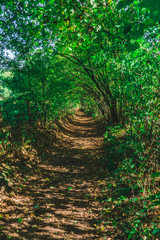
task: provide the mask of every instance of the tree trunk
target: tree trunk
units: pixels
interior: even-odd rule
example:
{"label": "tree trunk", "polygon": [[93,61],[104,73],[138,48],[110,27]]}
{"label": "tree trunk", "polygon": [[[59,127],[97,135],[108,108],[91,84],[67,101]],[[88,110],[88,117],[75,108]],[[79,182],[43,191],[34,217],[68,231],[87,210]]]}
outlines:
{"label": "tree trunk", "polygon": [[112,105],[110,107],[111,117],[111,121],[114,123],[118,123],[119,122],[119,118],[117,110],[117,104],[115,99],[113,102],[112,100]]}

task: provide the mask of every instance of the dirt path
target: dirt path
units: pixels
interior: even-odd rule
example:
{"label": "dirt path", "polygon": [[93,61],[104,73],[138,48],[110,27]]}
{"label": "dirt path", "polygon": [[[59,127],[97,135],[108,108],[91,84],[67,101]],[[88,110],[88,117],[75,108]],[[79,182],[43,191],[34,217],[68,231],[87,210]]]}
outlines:
{"label": "dirt path", "polygon": [[[17,191],[11,192],[9,196],[4,196],[0,198],[3,203],[3,209],[0,209],[2,213],[0,220],[1,227],[7,239],[28,240],[73,239],[104,239],[97,231],[95,225],[99,218],[99,214],[101,207],[96,199],[97,191],[96,185],[98,180],[99,170],[99,159],[103,150],[103,131],[101,123],[87,116],[83,112],[76,110],[74,118],[66,119],[58,123],[57,130],[51,130],[43,141],[44,146],[40,147],[37,146],[36,153],[39,157],[37,170],[33,175],[25,174],[19,182],[22,182]],[[57,140],[53,141],[56,133]],[[20,184],[17,180],[17,185]]]}

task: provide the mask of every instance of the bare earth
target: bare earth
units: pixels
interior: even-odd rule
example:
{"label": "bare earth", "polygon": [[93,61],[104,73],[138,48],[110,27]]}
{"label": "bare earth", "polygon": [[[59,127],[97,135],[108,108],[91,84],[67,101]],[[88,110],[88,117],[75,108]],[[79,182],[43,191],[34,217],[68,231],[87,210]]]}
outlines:
{"label": "bare earth", "polygon": [[27,169],[33,168],[33,161],[37,162],[34,172],[26,170],[26,174],[17,175],[17,179],[13,183],[18,186],[14,190],[7,194],[1,194],[0,199],[0,227],[3,235],[0,239],[33,240],[70,239],[107,239],[96,229],[96,224],[100,217],[101,206],[97,199],[99,189],[97,187],[99,175],[99,160],[103,151],[103,135],[104,131],[100,122],[89,117],[80,110],[76,110],[74,118],[65,119],[57,123],[57,128],[51,129],[46,132],[44,137],[42,132],[37,133],[38,144],[34,146],[34,152],[24,149],[22,155],[17,157],[17,161],[21,161],[22,168]]}

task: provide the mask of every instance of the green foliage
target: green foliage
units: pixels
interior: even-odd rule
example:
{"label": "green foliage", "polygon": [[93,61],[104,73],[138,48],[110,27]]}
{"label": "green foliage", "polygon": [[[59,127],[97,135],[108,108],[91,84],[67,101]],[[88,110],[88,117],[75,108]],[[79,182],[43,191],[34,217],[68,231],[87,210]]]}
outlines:
{"label": "green foliage", "polygon": [[[76,103],[78,97],[80,102],[85,102],[88,109],[94,108],[96,112],[102,115],[111,122],[125,121],[126,108],[128,107],[126,102],[129,101],[129,116],[133,115],[133,110],[138,101],[143,102],[143,107],[147,103],[149,95],[150,87],[154,87],[152,92],[155,92],[158,83],[155,78],[158,74],[158,65],[152,60],[154,55],[149,50],[152,44],[146,39],[147,31],[149,33],[157,31],[154,38],[155,42],[154,48],[156,51],[157,45],[155,37],[158,37],[158,32],[159,27],[151,20],[148,11],[143,9],[138,1],[120,1],[117,6],[116,1],[111,1],[104,4],[96,0],[93,3],[87,0],[82,3],[76,1],[69,5],[65,2],[49,1],[40,5],[34,1],[21,3],[16,1],[13,7],[10,1],[2,6],[3,9],[10,9],[10,12],[6,10],[6,17],[2,16],[4,22],[11,13],[15,13],[18,9],[23,7],[24,15],[24,19],[28,14],[29,19],[23,23],[19,13],[14,21],[7,22],[7,26],[12,28],[16,24],[13,32],[17,34],[19,43],[12,42],[14,48],[17,49],[17,60],[22,61],[21,66],[25,65],[24,69],[18,70],[18,62],[14,61],[11,66],[13,69],[17,69],[13,78],[15,87],[18,85],[19,93],[25,93],[29,91],[31,96],[34,96],[34,102],[41,102],[43,106],[38,106],[44,114],[44,96],[47,99],[61,91],[60,88],[56,88],[56,93],[50,92],[56,86],[50,83],[54,77],[59,85],[63,78],[67,78],[67,82],[71,83],[70,87],[73,91],[72,98]],[[56,74],[50,69],[56,55],[62,56],[56,60],[59,65],[55,64]],[[149,81],[151,69],[157,69],[154,74],[154,80]],[[140,65],[146,76],[140,77],[139,70]],[[62,104],[58,97],[54,101],[54,106]],[[145,84],[144,88],[141,87],[147,77],[149,85]],[[28,33],[27,38],[21,30],[23,25],[24,31]],[[5,24],[2,29],[3,34],[6,30]],[[23,48],[20,44],[20,39],[23,39]],[[40,101],[34,93],[38,93]],[[59,72],[61,65],[64,70]],[[42,116],[44,123],[46,117]],[[139,95],[136,93],[139,87]],[[155,99],[154,93],[151,99]],[[51,76],[46,78],[47,73]],[[116,10],[118,6],[121,10]],[[63,68],[64,63],[67,67]],[[7,65],[10,66],[10,60]],[[62,58],[66,59],[63,62]],[[46,84],[43,82],[47,80]],[[21,53],[20,57],[18,52]],[[43,89],[45,84],[45,90]],[[145,94],[145,98],[142,98]]]}
{"label": "green foliage", "polygon": [[160,135],[159,130],[152,133],[152,137],[148,142],[148,136],[144,134],[146,130],[141,132],[133,131],[131,136],[130,133],[129,126],[122,127],[121,125],[109,126],[104,136],[106,141],[106,151],[105,158],[102,159],[101,166],[110,172],[106,180],[106,188],[102,191],[104,208],[102,212],[106,222],[107,228],[116,226],[116,238],[133,239],[146,239],[159,238],[159,222],[158,217],[152,217],[154,216],[153,212],[156,212],[156,208],[159,208],[159,192],[155,191],[159,183],[159,178],[160,174],[157,168],[159,165],[159,147]]}
{"label": "green foliage", "polygon": [[57,59],[47,58],[46,60],[44,55],[42,61],[35,53],[35,57],[28,61],[21,63],[18,62],[14,68],[13,77],[8,79],[7,77],[3,82],[4,85],[11,90],[12,94],[10,98],[4,99],[2,106],[3,106],[2,112],[5,122],[11,124],[23,124],[27,122],[34,124],[35,121],[40,121],[42,126],[44,127],[48,119],[56,117],[60,109],[66,108],[68,104],[70,95],[69,91],[74,84],[71,79],[63,75],[65,72],[64,61],[60,59],[57,64]]}
{"label": "green foliage", "polygon": [[[106,159],[100,159],[102,167],[112,173],[108,189],[112,190],[112,195],[103,201],[114,203],[119,210],[122,216],[128,211],[131,219],[120,217],[116,218],[116,214],[110,217],[108,221],[114,229],[120,232],[116,239],[141,239],[160,238],[156,220],[148,224],[147,219],[147,211],[159,205],[157,192],[154,195],[154,187],[159,176],[159,153],[160,143],[159,123],[160,97],[159,93],[160,85],[160,79],[159,64],[160,60],[159,47],[160,27],[158,22],[160,18],[160,1],[138,0],[102,1],[95,0],[67,1],[52,0],[46,1],[14,1],[10,0],[0,4],[1,10],[0,14],[1,30],[1,63],[4,71],[12,73],[8,76],[1,76],[1,86],[9,92],[1,101],[3,122],[10,125],[33,125],[39,123],[43,129],[51,119],[53,121],[59,116],[78,105],[86,112],[93,116],[97,115],[103,117],[107,124],[106,133],[104,137],[106,141]],[[16,54],[14,59],[7,58],[2,52],[7,48]],[[8,134],[2,131],[0,135],[3,149]],[[129,203],[126,208],[125,201]],[[105,211],[105,215],[110,209]],[[111,184],[114,178],[115,182]]]}
{"label": "green foliage", "polygon": [[132,7],[134,5],[140,5],[140,7],[143,7],[150,10],[151,16],[155,21],[159,21],[160,19],[160,2],[156,0],[152,1],[148,0],[120,0],[118,4],[117,3],[117,8],[120,9],[125,8],[131,5],[132,3]]}

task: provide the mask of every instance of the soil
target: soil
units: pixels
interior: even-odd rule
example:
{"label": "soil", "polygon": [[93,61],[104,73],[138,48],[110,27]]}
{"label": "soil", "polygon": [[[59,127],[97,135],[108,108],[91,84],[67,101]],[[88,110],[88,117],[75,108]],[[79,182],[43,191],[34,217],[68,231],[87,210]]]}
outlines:
{"label": "soil", "polygon": [[[88,116],[83,112],[77,109],[75,113],[74,117],[67,117],[57,122],[56,126],[52,127],[47,131],[40,130],[35,132],[35,143],[31,150],[29,144],[22,148],[20,153],[16,157],[16,162],[14,156],[10,155],[10,161],[14,162],[15,168],[15,174],[11,191],[7,194],[2,192],[0,198],[0,224],[1,232],[0,239],[29,240],[73,239],[112,239],[110,238],[105,238],[103,233],[97,230],[96,225],[100,218],[100,212],[102,207],[98,199],[99,189],[98,185],[101,174],[101,169],[100,164],[103,151],[103,139],[104,129],[101,121]],[[19,173],[16,165],[20,164],[21,168]]]}

